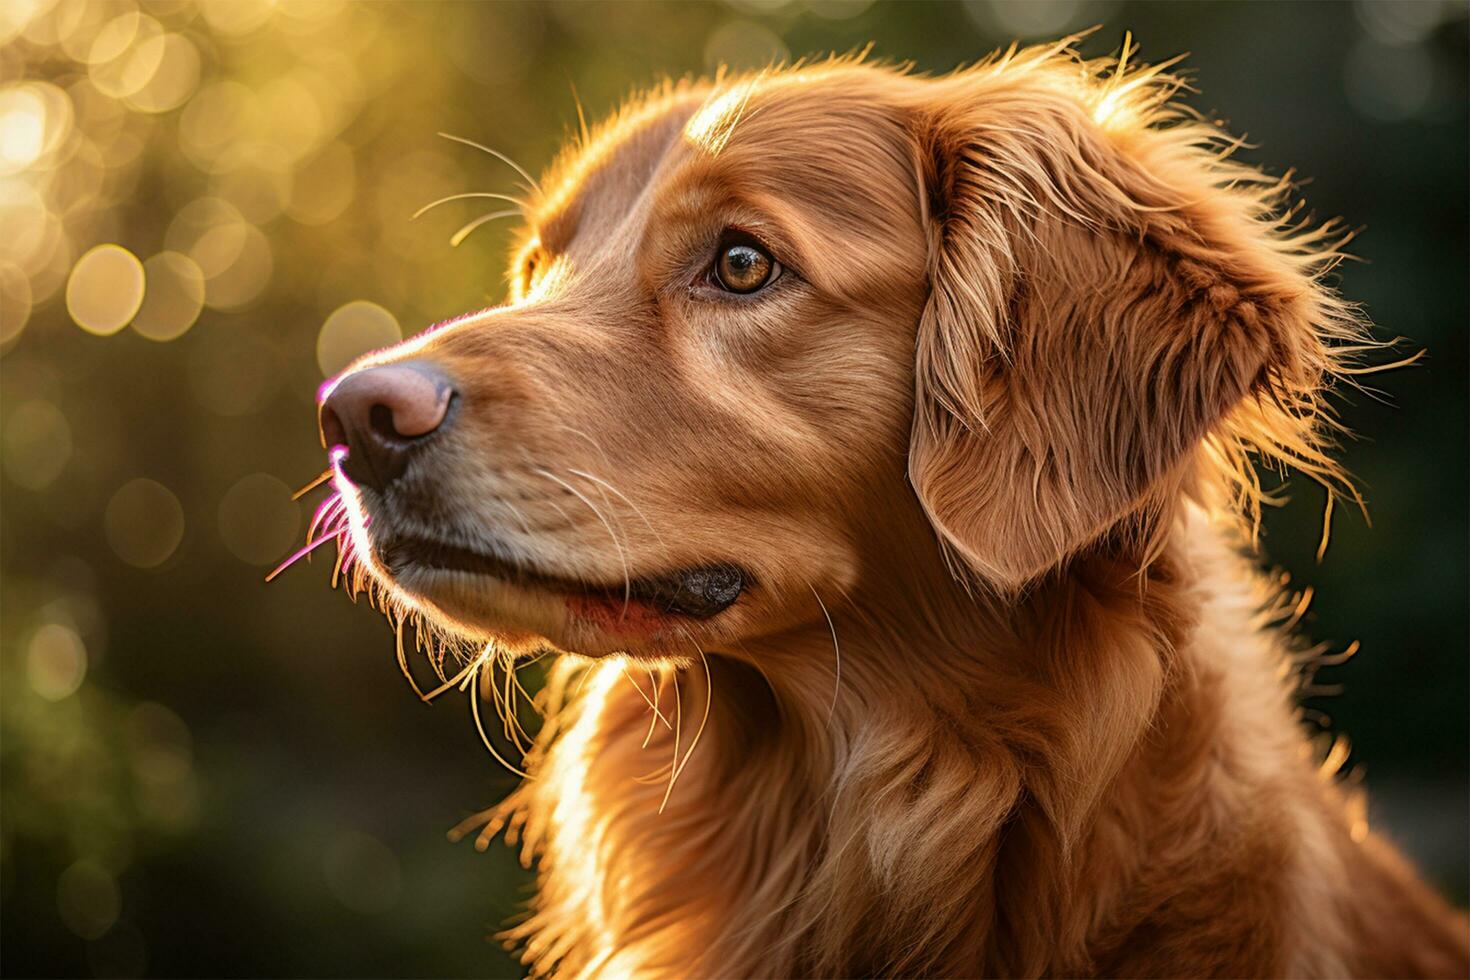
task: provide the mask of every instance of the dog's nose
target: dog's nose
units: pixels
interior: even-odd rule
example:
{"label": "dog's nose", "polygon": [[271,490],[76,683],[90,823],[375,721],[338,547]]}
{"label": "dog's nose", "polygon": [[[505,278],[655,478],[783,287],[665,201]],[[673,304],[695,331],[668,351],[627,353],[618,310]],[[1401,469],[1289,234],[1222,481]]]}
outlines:
{"label": "dog's nose", "polygon": [[381,490],[404,473],[410,459],[430,435],[443,426],[455,390],[440,370],[425,361],[409,361],[367,368],[348,375],[330,389],[319,408],[319,423],[323,445],[330,450],[346,446],[346,456],[339,462],[345,474],[356,483]]}

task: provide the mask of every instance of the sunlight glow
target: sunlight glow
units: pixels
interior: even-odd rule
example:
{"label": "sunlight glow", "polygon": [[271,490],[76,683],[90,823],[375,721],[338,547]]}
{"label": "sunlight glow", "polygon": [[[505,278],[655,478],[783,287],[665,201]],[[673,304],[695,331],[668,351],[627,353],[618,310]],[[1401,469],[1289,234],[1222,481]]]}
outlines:
{"label": "sunlight glow", "polygon": [[708,101],[690,120],[684,129],[684,137],[689,142],[713,156],[717,156],[730,139],[755,88],[756,80],[751,80],[736,85]]}
{"label": "sunlight glow", "polygon": [[601,716],[613,687],[624,675],[628,664],[623,657],[609,657],[585,669],[590,672],[578,702],[578,718],[548,758],[548,766],[537,774],[545,781],[547,797],[556,801],[551,817],[550,833],[556,842],[553,849],[566,863],[562,869],[575,897],[575,905],[586,910],[597,943],[589,953],[589,962],[603,962],[613,953],[613,938],[607,931],[607,912],[604,902],[600,862],[603,828],[595,819],[595,802],[588,792],[588,783],[596,749],[595,741]]}

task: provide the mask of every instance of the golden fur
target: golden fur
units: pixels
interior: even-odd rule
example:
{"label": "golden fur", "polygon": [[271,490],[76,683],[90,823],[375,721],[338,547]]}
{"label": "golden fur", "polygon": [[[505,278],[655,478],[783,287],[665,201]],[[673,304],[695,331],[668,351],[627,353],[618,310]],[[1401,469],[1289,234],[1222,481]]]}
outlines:
{"label": "golden fur", "polygon": [[[434,519],[407,516],[412,502],[345,489],[361,566],[405,607],[502,652],[554,645],[544,728],[526,759],[531,778],[487,818],[483,841],[506,825],[540,875],[531,913],[508,933],[534,972],[573,976],[1019,975],[1300,976],[1467,975],[1470,930],[1365,823],[1363,800],[1334,781],[1340,757],[1309,741],[1293,701],[1299,655],[1282,599],[1249,558],[1261,493],[1252,461],[1295,468],[1350,496],[1328,455],[1332,424],[1322,396],[1371,346],[1356,314],[1321,281],[1337,257],[1333,232],[1292,224],[1286,184],[1230,159],[1233,142],[1174,103],[1170,76],[1053,47],[1018,50],[940,79],[844,60],[665,88],[641,98],[566,154],[531,200],[510,305],[464,318],[362,362],[431,357],[456,379],[463,405],[433,479]],[[730,560],[749,570],[752,585],[732,608],[706,621],[625,623],[534,587],[453,574],[390,575],[373,560],[374,536],[412,522],[443,522],[540,570],[601,587],[664,568]],[[758,235],[789,273],[758,298],[708,298],[689,285],[728,226]]]}

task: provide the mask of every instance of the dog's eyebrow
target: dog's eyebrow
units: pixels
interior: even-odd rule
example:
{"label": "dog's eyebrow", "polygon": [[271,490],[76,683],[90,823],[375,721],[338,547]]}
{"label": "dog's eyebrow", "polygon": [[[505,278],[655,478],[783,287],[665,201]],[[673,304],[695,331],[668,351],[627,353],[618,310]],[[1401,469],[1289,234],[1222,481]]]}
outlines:
{"label": "dog's eyebrow", "polygon": [[648,248],[651,240],[670,234],[686,239],[710,239],[724,229],[733,229],[749,234],[763,242],[789,270],[807,278],[810,249],[803,244],[811,239],[795,209],[772,193],[748,192],[732,186],[727,177],[717,173],[697,171],[682,175],[659,189],[660,203],[655,203],[652,217],[644,231],[640,247]]}

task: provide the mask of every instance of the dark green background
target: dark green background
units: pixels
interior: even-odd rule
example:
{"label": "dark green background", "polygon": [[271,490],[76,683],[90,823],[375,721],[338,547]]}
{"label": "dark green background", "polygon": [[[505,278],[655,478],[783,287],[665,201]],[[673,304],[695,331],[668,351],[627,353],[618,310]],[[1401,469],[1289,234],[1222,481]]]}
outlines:
{"label": "dark green background", "polygon": [[[327,589],[328,562],[294,570],[273,585],[223,547],[214,517],[222,493],[240,476],[260,470],[300,484],[321,468],[310,399],[320,378],[313,351],[321,320],[344,301],[369,298],[393,310],[407,331],[499,298],[505,231],[491,229],[454,251],[443,240],[470,213],[437,214],[403,231],[412,208],[446,191],[400,188],[408,212],[377,206],[412,153],[432,153],[461,169],[455,190],[510,190],[511,176],[434,139],[440,129],[487,141],[539,170],[576,120],[572,85],[593,117],[659,76],[706,72],[713,56],[763,58],[776,39],[793,55],[874,45],[874,55],[944,72],[1020,35],[1053,36],[1101,23],[1082,49],[1105,55],[1131,30],[1148,61],[1186,53],[1194,103],[1252,141],[1245,158],[1302,175],[1311,212],[1364,229],[1340,281],[1387,335],[1428,351],[1418,366],[1371,379],[1387,404],[1354,394],[1340,408],[1357,437],[1343,452],[1369,498],[1374,526],[1341,509],[1325,563],[1315,563],[1321,492],[1299,482],[1291,505],[1267,517],[1268,558],[1318,593],[1304,629],[1337,648],[1360,639],[1362,654],[1320,676],[1344,693],[1312,701],[1351,742],[1380,820],[1460,902],[1467,891],[1467,242],[1466,6],[1283,4],[615,4],[371,6],[342,14],[376,25],[345,56],[386,78],[342,135],[358,154],[354,205],[322,228],[267,222],[277,272],[264,296],[244,312],[206,312],[183,339],[159,346],[127,332],[104,339],[82,333],[53,299],[0,360],[5,407],[40,393],[64,409],[81,456],[63,476],[65,509],[8,480],[3,485],[4,738],[0,873],[5,974],[474,975],[511,973],[514,965],[484,937],[525,899],[529,883],[503,846],[481,855],[442,836],[462,815],[498,800],[511,785],[479,746],[463,698],[421,706],[401,680],[382,618]],[[183,825],[161,829],[136,815],[122,734],[128,712],[141,701],[165,704],[189,726],[197,810]],[[179,551],[158,570],[140,571],[118,561],[101,533],[101,508],[114,487],[139,474],[165,482],[182,500],[188,530]],[[23,650],[49,601],[80,589],[94,602],[85,635],[93,661],[82,690],[55,705],[26,693]],[[150,142],[138,187],[114,211],[110,237],[142,256],[156,251],[173,209],[203,189],[169,142]],[[119,922],[92,942],[70,933],[58,913],[57,876],[81,857],[112,868],[122,896]],[[229,369],[269,371],[273,384],[252,412],[222,417],[200,407],[192,371],[221,360]],[[303,55],[277,42],[270,26],[210,49],[212,70],[255,84]],[[83,729],[98,749],[57,773],[47,747]],[[417,256],[384,256],[385,222],[421,241]],[[209,24],[172,6],[154,14],[208,39]],[[74,69],[54,59],[35,71],[56,79]]]}

